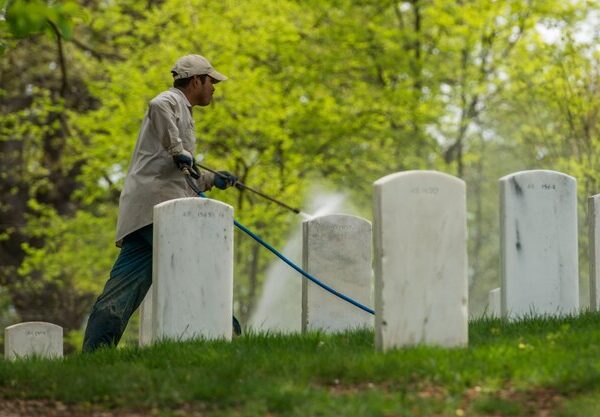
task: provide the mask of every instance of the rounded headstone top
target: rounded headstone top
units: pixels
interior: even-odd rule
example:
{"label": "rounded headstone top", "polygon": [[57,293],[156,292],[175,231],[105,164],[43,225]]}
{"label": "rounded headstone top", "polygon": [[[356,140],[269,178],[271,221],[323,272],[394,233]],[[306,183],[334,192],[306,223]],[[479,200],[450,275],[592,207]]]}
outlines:
{"label": "rounded headstone top", "polygon": [[303,224],[310,223],[336,223],[342,221],[357,223],[363,222],[369,224],[372,223],[368,220],[359,216],[341,213],[330,213],[332,214],[319,215],[303,221]]}
{"label": "rounded headstone top", "polygon": [[500,178],[499,181],[508,181],[512,179],[517,179],[525,177],[528,178],[551,178],[562,179],[568,181],[576,182],[576,178],[564,173],[558,171],[548,170],[525,170],[509,174]]}
{"label": "rounded headstone top", "polygon": [[217,200],[208,198],[194,197],[186,197],[184,198],[172,199],[158,204],[154,206],[154,210],[160,210],[169,207],[174,206],[193,207],[195,206],[200,207],[212,205],[216,208],[220,207],[224,209],[233,211],[233,207],[227,204]]}
{"label": "rounded headstone top", "polygon": [[10,331],[17,330],[22,328],[39,327],[44,327],[50,329],[62,330],[62,327],[58,325],[52,323],[39,321],[34,321],[30,322],[25,322],[12,325],[5,328],[5,331]]}
{"label": "rounded headstone top", "polygon": [[409,170],[390,174],[379,179],[372,184],[377,187],[396,181],[402,180],[423,179],[442,179],[446,181],[452,181],[458,184],[464,185],[465,183],[462,179],[443,172],[432,170]]}

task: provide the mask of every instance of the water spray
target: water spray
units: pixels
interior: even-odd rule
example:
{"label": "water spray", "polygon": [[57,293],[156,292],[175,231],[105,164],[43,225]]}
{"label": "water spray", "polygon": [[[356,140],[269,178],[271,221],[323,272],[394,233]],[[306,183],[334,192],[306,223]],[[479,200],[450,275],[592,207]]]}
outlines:
{"label": "water spray", "polygon": [[[243,225],[234,219],[234,225],[275,255],[307,279],[332,294],[343,300],[368,313],[374,315],[375,311],[329,286],[301,268],[283,255],[260,237]],[[188,167],[183,166],[181,169],[185,176],[186,181],[192,190],[197,193],[200,198],[205,198],[203,192],[198,189],[192,178]],[[256,190],[251,190],[262,196],[284,207],[293,211],[297,214],[311,218],[309,215],[282,203],[272,198],[257,192]],[[200,167],[223,177],[226,177],[213,170],[208,169],[198,164]]]}

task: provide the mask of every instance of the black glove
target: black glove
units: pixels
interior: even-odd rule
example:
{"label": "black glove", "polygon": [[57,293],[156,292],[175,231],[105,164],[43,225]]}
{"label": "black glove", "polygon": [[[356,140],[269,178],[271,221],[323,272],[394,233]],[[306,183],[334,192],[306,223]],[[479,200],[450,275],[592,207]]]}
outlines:
{"label": "black glove", "polygon": [[218,171],[214,177],[214,186],[220,189],[224,190],[231,186],[235,185],[238,180],[238,178],[232,174],[227,171]]}
{"label": "black glove", "polygon": [[200,174],[197,168],[196,168],[194,159],[189,152],[185,151],[184,152],[173,156],[173,159],[178,169],[181,170],[184,168],[188,168],[188,171],[192,177],[192,178],[196,179],[200,179]]}
{"label": "black glove", "polygon": [[185,151],[179,154],[173,155],[173,159],[178,168],[179,169],[183,169],[181,168],[186,167],[191,168],[193,165],[193,158],[190,153],[184,150]]}

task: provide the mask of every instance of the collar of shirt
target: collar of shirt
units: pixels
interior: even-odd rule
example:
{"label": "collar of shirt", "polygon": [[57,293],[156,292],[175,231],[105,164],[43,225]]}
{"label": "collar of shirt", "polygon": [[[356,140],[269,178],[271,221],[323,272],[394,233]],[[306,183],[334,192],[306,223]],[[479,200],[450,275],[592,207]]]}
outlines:
{"label": "collar of shirt", "polygon": [[168,89],[170,90],[169,91],[173,92],[181,96],[183,99],[186,105],[190,111],[191,113],[192,107],[192,106],[188,99],[182,91],[177,88],[173,87],[172,87]]}

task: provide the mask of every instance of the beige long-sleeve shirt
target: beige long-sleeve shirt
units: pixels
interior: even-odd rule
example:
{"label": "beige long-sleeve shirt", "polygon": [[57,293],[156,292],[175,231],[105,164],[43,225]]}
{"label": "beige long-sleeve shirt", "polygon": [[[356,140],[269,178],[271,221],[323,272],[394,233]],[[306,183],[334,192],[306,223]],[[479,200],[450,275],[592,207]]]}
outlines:
{"label": "beige long-sleeve shirt", "polygon": [[[179,89],[171,88],[152,99],[143,120],[120,198],[116,237],[117,246],[121,246],[122,239],[129,234],[153,222],[153,207],[157,204],[171,199],[196,196],[194,192],[189,188],[181,171],[175,166],[172,156],[182,153],[183,148],[194,155],[196,143],[194,121],[192,115],[192,107],[186,96]],[[197,183],[201,190],[211,189],[213,182],[213,173],[203,172]]]}

